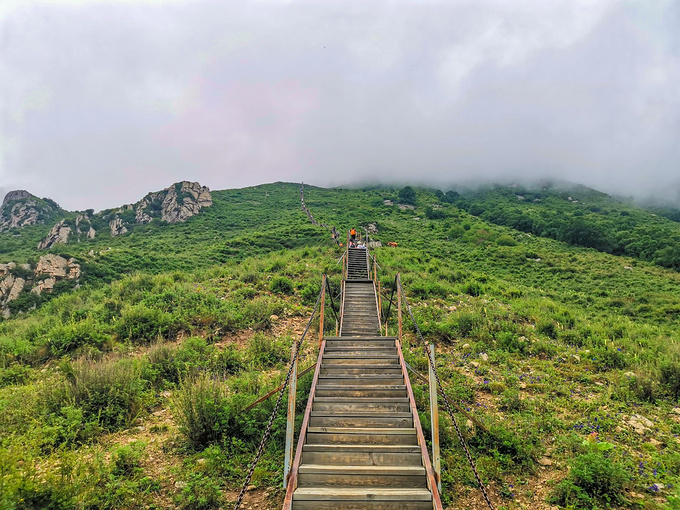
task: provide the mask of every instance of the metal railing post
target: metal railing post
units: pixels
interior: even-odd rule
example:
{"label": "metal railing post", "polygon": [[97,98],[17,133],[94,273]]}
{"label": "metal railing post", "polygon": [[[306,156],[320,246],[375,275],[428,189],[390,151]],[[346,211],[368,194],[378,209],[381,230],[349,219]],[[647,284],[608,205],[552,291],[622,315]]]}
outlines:
{"label": "metal railing post", "polygon": [[[295,420],[296,398],[297,372],[297,366],[298,362],[297,357],[293,361],[293,369],[289,385],[289,392],[286,429],[285,444],[284,467],[283,487],[286,488],[293,460],[293,451]],[[293,352],[292,357],[295,356],[295,352]]]}
{"label": "metal railing post", "polygon": [[430,404],[431,422],[432,444],[432,460],[439,492],[441,493],[441,462],[440,447],[439,426],[437,384],[434,372],[432,368],[435,364],[434,358],[435,354],[434,349],[434,344],[429,344],[432,363],[428,363],[429,367],[429,390]]}
{"label": "metal railing post", "polygon": [[402,291],[401,286],[400,273],[397,273],[397,293],[398,315],[398,338],[401,343],[402,341],[403,332],[402,311]]}
{"label": "metal railing post", "polygon": [[324,274],[322,282],[322,287],[320,309],[320,313],[319,318],[320,316],[319,335],[319,345],[320,347],[323,339],[324,326],[325,314],[325,304],[326,282],[326,277]]}

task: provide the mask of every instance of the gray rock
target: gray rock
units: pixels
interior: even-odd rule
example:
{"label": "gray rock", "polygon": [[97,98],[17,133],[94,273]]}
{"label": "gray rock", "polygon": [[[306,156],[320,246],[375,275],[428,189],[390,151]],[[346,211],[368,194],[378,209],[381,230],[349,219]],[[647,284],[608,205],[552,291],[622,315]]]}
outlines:
{"label": "gray rock", "polygon": [[34,196],[25,190],[16,190],[8,192],[5,197],[2,205],[6,205],[9,201],[21,201],[30,199],[34,197]]}
{"label": "gray rock", "polygon": [[71,233],[71,228],[65,224],[65,220],[61,220],[52,228],[45,238],[40,241],[37,247],[38,250],[45,250],[57,244],[67,244]]}
{"label": "gray rock", "polygon": [[145,224],[151,222],[154,218],[158,218],[169,223],[175,223],[182,222],[199,213],[202,208],[211,206],[213,202],[209,188],[202,186],[196,182],[183,181],[158,192],[151,193],[135,205],[135,219],[138,224]]}
{"label": "gray rock", "polygon": [[66,278],[69,273],[69,262],[66,258],[53,254],[46,254],[48,255],[41,256],[36,267],[35,272],[37,277],[46,275],[50,277],[61,278]]}
{"label": "gray rock", "polygon": [[110,221],[109,225],[111,233],[111,236],[116,236],[123,235],[129,231],[125,226],[121,218],[117,216],[112,220]]}

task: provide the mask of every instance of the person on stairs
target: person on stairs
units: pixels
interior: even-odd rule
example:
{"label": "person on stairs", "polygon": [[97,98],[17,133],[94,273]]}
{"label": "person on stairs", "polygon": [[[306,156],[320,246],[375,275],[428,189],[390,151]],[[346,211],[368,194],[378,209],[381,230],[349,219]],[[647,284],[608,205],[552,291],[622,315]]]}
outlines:
{"label": "person on stairs", "polygon": [[356,230],[353,226],[352,229],[350,231],[350,240],[354,242],[355,240],[356,242]]}

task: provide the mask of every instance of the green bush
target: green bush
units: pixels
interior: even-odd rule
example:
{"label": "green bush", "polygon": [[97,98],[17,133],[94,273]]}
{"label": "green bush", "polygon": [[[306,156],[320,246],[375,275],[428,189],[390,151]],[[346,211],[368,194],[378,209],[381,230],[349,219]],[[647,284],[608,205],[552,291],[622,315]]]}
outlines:
{"label": "green bush", "polygon": [[293,282],[289,279],[285,277],[273,277],[270,283],[270,290],[277,294],[284,294],[288,295],[292,294],[294,289]]}
{"label": "green bush", "polygon": [[247,350],[249,358],[253,366],[264,367],[269,367],[289,360],[292,356],[289,349],[280,342],[269,336],[262,333],[256,333],[251,340]]}
{"label": "green bush", "polygon": [[131,359],[105,360],[100,362],[82,361],[64,364],[62,369],[66,377],[65,383],[52,394],[52,405],[56,407],[55,411],[59,412],[62,405],[71,402],[82,411],[84,422],[94,421],[107,430],[115,430],[131,424],[143,411],[149,398],[146,381],[142,379],[139,363]]}
{"label": "green bush", "polygon": [[501,246],[515,246],[518,244],[514,237],[508,234],[502,234],[504,235],[500,235],[496,240],[496,243]]}
{"label": "green bush", "polygon": [[155,308],[150,308],[143,304],[139,304],[123,309],[121,318],[115,323],[115,329],[120,339],[130,341],[134,343],[147,343],[160,337],[168,339],[175,330],[172,317],[169,313],[160,310]]}
{"label": "green bush", "polygon": [[680,363],[676,362],[666,362],[660,366],[660,382],[665,389],[677,400],[680,396]]}
{"label": "green bush", "polygon": [[600,505],[619,505],[625,502],[623,494],[629,480],[628,476],[624,468],[615,462],[602,451],[594,451],[577,456],[572,462],[568,476],[557,486],[550,497],[550,502],[562,506],[574,508],[592,509]]}
{"label": "green bush", "polygon": [[91,319],[87,319],[83,321],[67,323],[56,327],[49,332],[48,336],[49,340],[48,342],[50,353],[54,356],[61,355],[83,346],[87,345],[99,348],[110,338],[100,330],[101,325]]}
{"label": "green bush", "polygon": [[210,510],[220,508],[223,502],[223,497],[218,484],[210,478],[200,473],[191,473],[186,483],[186,485],[175,499],[176,503],[181,510]]}
{"label": "green bush", "polygon": [[184,380],[175,394],[172,403],[175,420],[181,433],[188,441],[193,448],[200,449],[220,440],[229,427],[229,421],[231,417],[231,409],[226,386],[222,381],[207,374],[201,374],[195,377]]}
{"label": "green bush", "polygon": [[137,442],[116,448],[112,458],[112,475],[130,477],[142,472],[141,464],[141,460],[144,454],[145,443]]}

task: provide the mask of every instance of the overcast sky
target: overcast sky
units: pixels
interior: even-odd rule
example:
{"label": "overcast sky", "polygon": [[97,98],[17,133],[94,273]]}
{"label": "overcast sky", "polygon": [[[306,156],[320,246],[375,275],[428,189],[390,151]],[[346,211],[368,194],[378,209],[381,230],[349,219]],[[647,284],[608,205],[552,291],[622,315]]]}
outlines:
{"label": "overcast sky", "polygon": [[2,0],[0,4],[0,190],[24,188],[40,196],[49,196],[68,209],[105,208],[136,201],[148,191],[161,189],[178,180],[196,180],[217,190],[282,180],[334,186],[361,181],[432,183],[442,186],[473,179],[557,176],[612,192],[634,194],[659,193],[680,199],[680,0],[570,0],[322,1]]}

